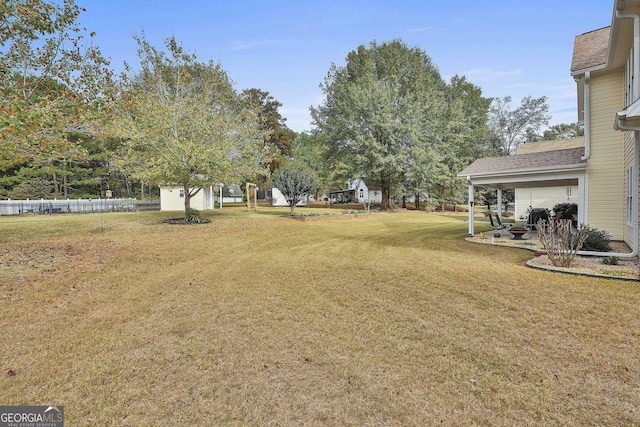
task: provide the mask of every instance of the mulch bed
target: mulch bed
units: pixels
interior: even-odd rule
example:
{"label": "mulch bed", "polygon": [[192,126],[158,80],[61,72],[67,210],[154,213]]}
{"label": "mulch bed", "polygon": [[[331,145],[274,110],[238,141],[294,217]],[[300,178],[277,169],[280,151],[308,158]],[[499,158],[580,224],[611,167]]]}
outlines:
{"label": "mulch bed", "polygon": [[[477,243],[489,244],[531,250],[535,256],[526,262],[529,267],[564,273],[583,275],[593,277],[600,277],[627,280],[640,280],[640,268],[637,257],[624,258],[620,257],[618,265],[605,265],[602,261],[603,257],[591,256],[576,256],[571,268],[565,268],[553,266],[534,233],[527,233],[522,241],[511,238],[508,232],[503,232],[500,238],[493,237],[493,232],[488,232],[482,236],[479,234],[473,237],[467,237],[465,240]],[[623,242],[611,240],[610,245],[612,249],[611,253],[630,253],[631,249]]]}
{"label": "mulch bed", "polygon": [[170,224],[194,225],[202,224],[206,224],[211,222],[210,219],[206,218],[202,218],[199,222],[187,222],[185,218],[168,218],[163,220],[163,223]]}

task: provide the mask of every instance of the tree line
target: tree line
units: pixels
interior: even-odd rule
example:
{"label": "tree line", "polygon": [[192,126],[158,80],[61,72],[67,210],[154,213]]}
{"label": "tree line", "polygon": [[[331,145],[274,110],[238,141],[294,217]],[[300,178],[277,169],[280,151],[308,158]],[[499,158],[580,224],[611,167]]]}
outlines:
{"label": "tree line", "polygon": [[565,137],[581,132],[578,125],[559,125],[539,134],[549,120],[546,98],[526,98],[514,109],[508,96],[500,99],[483,98],[481,89],[458,75],[445,82],[428,54],[399,40],[360,46],[348,54],[344,66],[332,64],[321,87],[326,100],[311,109],[313,130],[298,134],[288,128],[278,109],[283,106],[266,91],[254,87],[238,92],[221,64],[201,61],[171,36],[161,48],[150,45],[143,32],[136,36],[139,63],[136,67],[125,64],[123,73],[116,75],[88,32],[78,22],[83,9],[70,0],[61,3],[42,0],[11,0],[0,4],[0,198],[81,197],[103,197],[106,188],[119,197],[157,197],[158,183],[180,185],[185,191],[185,211],[199,189],[213,182],[234,183],[250,180],[267,189],[271,177],[288,163],[295,163],[298,171],[313,171],[313,182],[318,191],[341,188],[348,178],[362,177],[383,192],[382,209],[390,208],[395,197],[428,195],[435,200],[457,201],[461,193],[456,173],[479,156],[512,154],[518,143],[542,138]]}

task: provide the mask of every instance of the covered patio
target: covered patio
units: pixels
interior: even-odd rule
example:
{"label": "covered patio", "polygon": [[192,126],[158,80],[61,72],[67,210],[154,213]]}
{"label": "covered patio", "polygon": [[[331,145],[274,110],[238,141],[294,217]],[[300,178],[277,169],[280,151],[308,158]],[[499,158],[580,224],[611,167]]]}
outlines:
{"label": "covered patio", "polygon": [[[502,207],[502,191],[508,189],[543,187],[568,186],[578,186],[578,223],[588,223],[587,212],[586,177],[587,161],[583,159],[584,147],[516,155],[482,158],[474,161],[456,176],[467,180],[468,185],[469,211],[469,236],[475,236],[474,212],[475,206],[475,187],[493,188],[497,189],[497,205]],[[498,214],[502,220],[502,209],[498,209]]]}

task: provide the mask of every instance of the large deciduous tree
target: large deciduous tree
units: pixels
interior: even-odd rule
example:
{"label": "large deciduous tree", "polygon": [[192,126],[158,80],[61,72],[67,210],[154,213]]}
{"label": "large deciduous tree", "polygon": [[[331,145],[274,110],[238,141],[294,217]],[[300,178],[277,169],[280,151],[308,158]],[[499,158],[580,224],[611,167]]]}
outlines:
{"label": "large deciduous tree", "polygon": [[231,80],[220,64],[198,62],[195,55],[184,50],[173,37],[165,40],[166,53],[150,45],[143,35],[136,37],[139,48],[140,69],[132,78],[128,79],[119,103],[121,107],[117,131],[124,140],[124,152],[120,164],[128,169],[133,177],[149,184],[167,183],[182,186],[185,196],[185,217],[189,219],[190,201],[203,187],[215,182],[234,182],[243,177],[266,173],[262,165],[268,164],[263,143],[264,136],[255,113],[246,108],[233,88]]}
{"label": "large deciduous tree", "polygon": [[438,144],[428,153],[430,161],[418,160],[418,166],[417,170],[421,172],[421,180],[415,182],[416,208],[419,208],[419,196],[421,192],[428,191],[431,197],[442,204],[446,202],[457,203],[461,201],[462,188],[465,184],[457,177],[457,173],[474,160],[478,158],[492,153],[492,144],[486,124],[491,98],[483,97],[481,89],[477,86],[467,81],[465,76],[452,76],[445,92],[446,107],[444,113],[443,131]]}
{"label": "large deciduous tree", "polygon": [[326,135],[331,147],[330,151],[351,176],[365,176],[369,186],[378,186],[382,193],[382,209],[389,209],[391,192],[401,191],[411,159],[433,160],[432,151],[442,134],[445,102],[443,94],[446,85],[428,55],[418,48],[409,48],[400,39],[386,43],[371,42],[368,48],[362,45],[347,55],[346,65],[342,67],[332,64],[321,88],[325,96],[324,103],[311,110],[315,126]]}
{"label": "large deciduous tree", "polygon": [[82,10],[71,0],[60,2],[47,2],[43,0],[10,0],[0,2],[0,168],[5,170],[23,164],[47,167],[54,173],[85,154],[82,148],[71,135],[81,133],[93,133],[97,130],[93,125],[97,117],[104,117],[112,95],[112,74],[98,47],[92,44],[91,37],[86,38],[86,31],[77,21]]}
{"label": "large deciduous tree", "polygon": [[297,134],[286,126],[286,119],[280,114],[279,109],[283,105],[269,94],[269,92],[254,88],[242,90],[241,98],[247,107],[251,109],[257,114],[260,125],[260,129],[265,133],[264,140],[265,147],[275,155],[268,165],[271,173],[275,172],[285,161],[293,155],[293,148],[292,144]]}
{"label": "large deciduous tree", "polygon": [[584,126],[581,124],[576,122],[576,123],[565,124],[565,123],[553,125],[543,132],[542,139],[544,140],[567,139],[582,136],[584,136]]}
{"label": "large deciduous tree", "polygon": [[523,98],[519,107],[512,109],[511,104],[512,99],[509,95],[502,98],[495,98],[491,106],[489,116],[489,126],[494,135],[500,143],[500,148],[503,155],[515,154],[517,145],[535,139],[540,129],[548,124],[550,117],[547,113],[549,109],[546,97],[533,98],[530,96]]}

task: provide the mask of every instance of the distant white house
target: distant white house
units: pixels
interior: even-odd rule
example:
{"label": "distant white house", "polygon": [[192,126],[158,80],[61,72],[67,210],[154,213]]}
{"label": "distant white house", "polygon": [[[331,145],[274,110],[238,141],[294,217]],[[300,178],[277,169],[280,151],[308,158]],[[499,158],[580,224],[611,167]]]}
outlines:
{"label": "distant white house", "polygon": [[222,198],[223,203],[240,203],[244,201],[244,194],[241,188],[238,184],[230,184],[226,187],[228,191],[223,191],[223,200]]}
{"label": "distant white house", "polygon": [[[223,200],[222,195],[223,184],[218,183],[212,184],[201,189],[196,195],[191,198],[190,203],[191,208],[199,210],[211,210],[217,208],[221,209]],[[171,184],[169,185],[160,185],[160,207],[161,211],[183,211],[185,206],[185,193],[183,187]]]}
{"label": "distant white house", "polygon": [[381,190],[369,189],[363,178],[349,179],[345,189],[329,192],[329,199],[331,203],[362,203],[366,202],[375,203],[382,203],[382,195]]}
{"label": "distant white house", "polygon": [[[272,202],[272,206],[277,207],[281,207],[290,206],[286,198],[278,188],[273,187],[271,193]],[[302,198],[302,200],[297,203],[296,206],[308,206],[308,196]]]}

